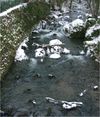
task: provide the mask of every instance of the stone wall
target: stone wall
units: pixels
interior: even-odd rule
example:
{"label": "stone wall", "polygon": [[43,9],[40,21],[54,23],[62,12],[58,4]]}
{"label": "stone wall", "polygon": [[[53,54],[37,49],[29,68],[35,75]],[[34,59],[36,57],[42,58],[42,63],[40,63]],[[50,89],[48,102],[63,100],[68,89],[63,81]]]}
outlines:
{"label": "stone wall", "polygon": [[43,2],[39,2],[35,1],[37,2],[32,2],[28,4],[24,7],[19,8],[21,9],[17,9],[4,16],[0,17],[0,79],[4,77],[5,73],[6,74],[14,59],[16,50],[25,37],[28,36],[32,29],[34,25],[34,24],[38,23],[39,20],[43,19],[49,14],[50,8],[48,4]]}

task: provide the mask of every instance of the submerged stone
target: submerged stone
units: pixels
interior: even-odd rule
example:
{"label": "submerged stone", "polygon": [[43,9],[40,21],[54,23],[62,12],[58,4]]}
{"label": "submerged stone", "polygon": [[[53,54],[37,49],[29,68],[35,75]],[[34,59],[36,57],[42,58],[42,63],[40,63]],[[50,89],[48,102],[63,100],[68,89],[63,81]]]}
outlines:
{"label": "submerged stone", "polygon": [[56,78],[56,76],[52,74],[48,74],[48,78],[51,79]]}

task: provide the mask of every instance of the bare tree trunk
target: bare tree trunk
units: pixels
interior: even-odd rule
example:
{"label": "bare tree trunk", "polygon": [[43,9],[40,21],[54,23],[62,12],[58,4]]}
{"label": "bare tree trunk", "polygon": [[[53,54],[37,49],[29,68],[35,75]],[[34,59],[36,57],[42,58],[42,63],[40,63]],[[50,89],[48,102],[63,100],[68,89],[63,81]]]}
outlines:
{"label": "bare tree trunk", "polygon": [[87,0],[87,2],[93,17],[97,19],[99,12],[99,8],[100,10],[99,6],[100,2],[99,0]]}
{"label": "bare tree trunk", "polygon": [[70,4],[69,8],[71,11],[72,7],[72,4],[73,0],[70,0]]}

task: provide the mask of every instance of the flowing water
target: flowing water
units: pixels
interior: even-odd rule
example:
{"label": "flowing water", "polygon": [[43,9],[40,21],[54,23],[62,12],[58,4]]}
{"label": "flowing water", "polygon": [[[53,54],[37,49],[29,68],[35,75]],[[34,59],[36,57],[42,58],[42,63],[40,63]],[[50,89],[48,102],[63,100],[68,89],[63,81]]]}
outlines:
{"label": "flowing water", "polygon": [[[66,35],[63,30],[63,24],[62,25],[57,22],[62,22],[71,21],[71,19],[70,18],[66,19],[65,16],[70,14],[68,12],[64,13],[59,11],[52,11],[51,15],[52,14],[60,12],[59,18],[57,19],[49,17],[46,21],[46,28],[45,26],[43,30],[41,27],[39,31],[36,26],[36,29],[34,29],[40,33],[35,33],[34,30],[29,38],[29,40],[27,43],[27,48],[25,51],[26,55],[30,58],[28,60],[24,60],[20,62],[14,62],[4,80],[2,81],[1,86],[2,90],[1,103],[2,110],[3,110],[11,116],[12,115],[17,114],[19,109],[20,110],[25,113],[25,112],[30,114],[29,115],[33,114],[33,116],[99,116],[99,94],[98,90],[94,90],[94,86],[99,85],[99,67],[98,63],[94,62],[91,58],[85,55],[81,55],[79,52],[84,49],[83,47],[83,43],[80,39],[80,41],[74,41],[69,39]],[[66,55],[62,55],[61,58],[57,59],[51,59],[47,57],[45,57],[43,62],[40,62],[40,60],[34,57],[35,46],[34,48],[31,43],[35,42],[39,44],[48,44],[50,40],[54,39],[56,38],[60,40],[64,43],[65,43],[65,47],[71,51],[71,54]],[[82,106],[71,110],[67,110],[63,109],[60,105],[56,105],[52,103],[47,102],[45,98],[46,97],[50,97],[59,100],[74,101],[83,102]],[[55,76],[54,78],[50,78],[49,79],[48,74],[52,74]],[[84,91],[85,89],[86,91],[83,96],[80,96],[80,93]],[[31,103],[35,99],[36,103],[36,104]],[[72,15],[74,20],[75,18],[76,17]]]}

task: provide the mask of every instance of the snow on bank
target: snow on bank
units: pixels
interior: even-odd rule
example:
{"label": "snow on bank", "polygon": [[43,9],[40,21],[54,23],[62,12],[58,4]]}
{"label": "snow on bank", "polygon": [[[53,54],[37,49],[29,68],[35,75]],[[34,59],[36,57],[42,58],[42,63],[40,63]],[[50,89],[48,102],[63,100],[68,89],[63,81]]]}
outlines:
{"label": "snow on bank", "polygon": [[28,42],[28,38],[26,38],[21,44],[17,50],[16,53],[15,57],[15,61],[20,61],[28,59],[28,56],[27,56],[22,48],[22,46],[26,47],[27,48],[26,42]]}
{"label": "snow on bank", "polygon": [[56,100],[50,97],[47,97],[45,98],[48,102],[61,105],[63,109],[65,109],[69,110],[77,107],[83,105],[83,103],[81,102],[74,102],[76,101],[72,102],[64,101]]}
{"label": "snow on bank", "polygon": [[97,45],[98,43],[99,41],[100,43],[100,36],[97,37],[90,41],[85,41],[85,44],[88,46]]}
{"label": "snow on bank", "polygon": [[97,37],[92,40],[88,41],[86,41],[84,42],[86,49],[87,47],[87,51],[86,55],[89,56],[90,54],[91,57],[95,56],[96,57],[95,61],[100,62],[99,57],[100,55],[97,54],[95,50],[96,50],[100,49],[98,47],[99,42],[100,44],[100,36]]}
{"label": "snow on bank", "polygon": [[20,4],[11,8],[10,8],[7,10],[1,13],[0,12],[0,17],[5,16],[9,13],[13,11],[22,7],[24,7],[28,4],[27,3],[23,3],[21,4]]}
{"label": "snow on bank", "polygon": [[88,29],[86,33],[85,37],[91,37],[94,31],[100,30],[100,25],[98,24],[97,24],[93,26]]}

